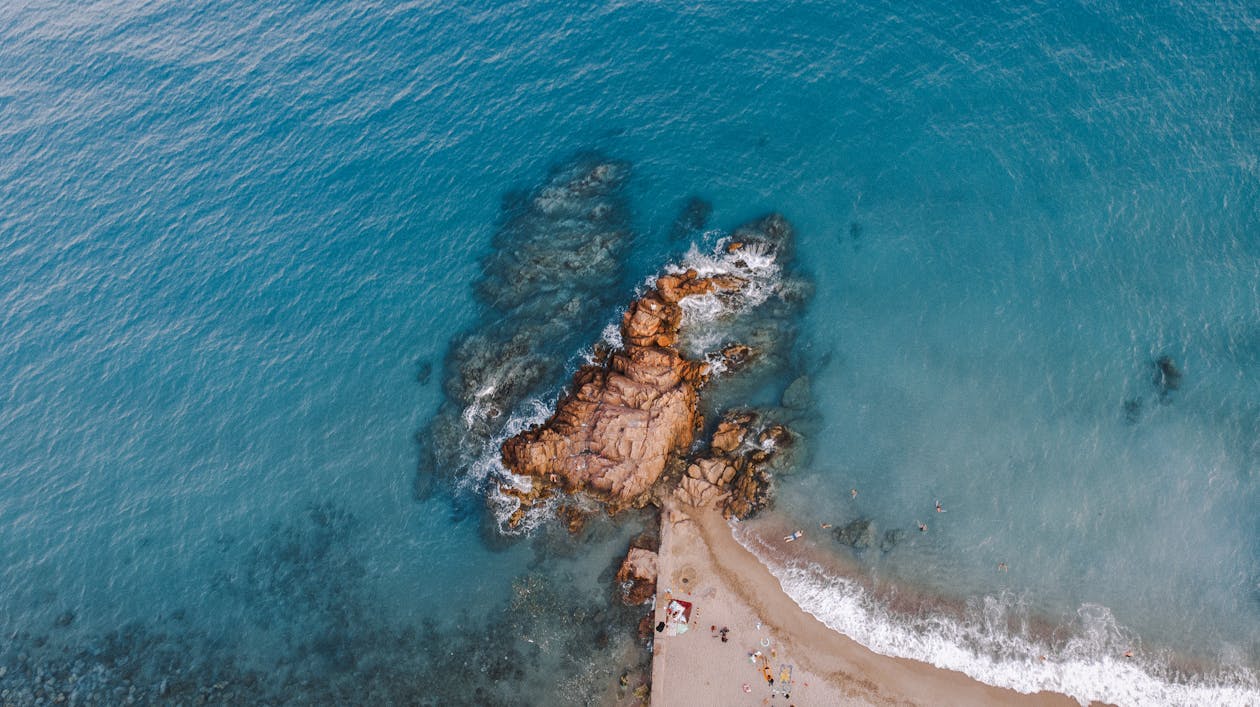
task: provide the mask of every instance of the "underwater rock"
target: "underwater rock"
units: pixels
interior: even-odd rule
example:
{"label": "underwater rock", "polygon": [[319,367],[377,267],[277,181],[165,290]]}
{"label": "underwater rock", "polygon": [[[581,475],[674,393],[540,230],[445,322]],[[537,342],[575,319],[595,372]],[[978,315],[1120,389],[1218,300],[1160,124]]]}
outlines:
{"label": "underwater rock", "polygon": [[625,347],[610,354],[604,364],[583,366],[575,375],[571,392],[558,401],[556,412],[542,425],[520,433],[502,443],[502,462],[511,472],[532,479],[528,491],[505,487],[503,492],[517,496],[525,505],[547,496],[555,486],[568,493],[583,492],[606,504],[610,512],[642,504],[671,456],[689,447],[700,424],[697,388],[708,379],[709,365],[684,358],[675,348],[682,316],[681,300],[689,296],[740,287],[739,278],[700,278],[694,270],[678,275],[661,276],[653,288],[629,306],[622,319],[621,334]]}
{"label": "underwater rock", "polygon": [[905,529],[891,529],[886,531],[880,544],[880,551],[887,553],[893,549],[904,540],[906,533]]}
{"label": "underwater rock", "polygon": [[631,546],[615,578],[623,587],[622,601],[628,605],[640,605],[655,595],[658,570],[658,556],[656,552]]}
{"label": "underwater rock", "polygon": [[691,238],[703,231],[713,210],[712,203],[693,195],[686,203],[672,225],[670,231],[670,240],[677,241]]}
{"label": "underwater rock", "polygon": [[[483,455],[524,401],[538,394],[564,371],[564,358],[556,352],[573,350],[590,334],[591,322],[602,321],[622,278],[625,250],[631,236],[629,213],[623,194],[629,171],[628,164],[585,153],[556,167],[540,187],[507,196],[503,206],[503,221],[494,234],[489,255],[483,260],[481,277],[472,285],[476,294],[489,308],[473,328],[451,344],[441,368],[446,399],[425,433],[434,462],[421,467],[434,470],[440,481],[455,482]],[[423,366],[418,379],[424,383]]]}
{"label": "underwater rock", "polygon": [[810,380],[808,375],[801,375],[794,380],[784,391],[781,397],[781,405],[786,408],[794,410],[804,410],[810,406],[812,398],[810,388]]}
{"label": "underwater rock", "polygon": [[857,519],[840,528],[834,529],[834,537],[840,542],[857,550],[863,550],[868,548],[875,542],[875,530],[873,522],[868,519]]}
{"label": "underwater rock", "polygon": [[587,519],[587,514],[573,504],[563,504],[557,512],[557,516],[564,523],[566,528],[570,534],[575,535],[579,533],[584,529]]}

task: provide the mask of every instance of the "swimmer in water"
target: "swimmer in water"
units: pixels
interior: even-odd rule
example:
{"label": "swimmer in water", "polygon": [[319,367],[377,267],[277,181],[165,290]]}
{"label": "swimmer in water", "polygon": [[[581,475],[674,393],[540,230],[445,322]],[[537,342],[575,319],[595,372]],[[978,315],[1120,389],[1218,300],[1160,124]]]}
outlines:
{"label": "swimmer in water", "polygon": [[916,520],[916,523],[920,532],[926,532],[927,530],[927,525],[921,522]]}
{"label": "swimmer in water", "polygon": [[856,488],[852,488],[854,489],[851,489],[851,498],[856,499],[858,492]]}
{"label": "swimmer in water", "polygon": [[937,513],[945,512],[939,500],[938,499],[935,503],[935,509]]}

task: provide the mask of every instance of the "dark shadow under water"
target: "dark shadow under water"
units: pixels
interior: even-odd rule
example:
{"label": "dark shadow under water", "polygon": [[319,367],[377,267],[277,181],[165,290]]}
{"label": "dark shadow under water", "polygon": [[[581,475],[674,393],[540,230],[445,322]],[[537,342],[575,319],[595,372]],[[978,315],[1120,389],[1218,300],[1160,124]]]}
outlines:
{"label": "dark shadow under water", "polygon": [[[620,674],[647,675],[647,655],[635,630],[641,607],[625,607],[614,601],[616,558],[611,556],[599,579],[605,595],[596,597],[575,589],[573,577],[555,570],[558,538],[543,532],[530,540],[536,557],[531,570],[515,579],[511,598],[481,618],[462,611],[447,627],[427,618],[405,625],[393,624],[374,609],[383,603],[362,561],[363,522],[328,501],[308,508],[290,521],[273,525],[268,536],[223,570],[209,592],[239,601],[250,625],[281,644],[268,660],[236,642],[216,639],[197,627],[198,609],[193,606],[153,622],[135,623],[71,644],[57,637],[55,628],[44,634],[21,632],[10,637],[0,655],[0,699],[6,704],[50,704],[62,701],[91,704],[319,704],[530,705],[549,693],[557,704],[590,704],[616,689]],[[578,537],[563,536],[564,553],[577,553],[620,532],[610,521],[594,522]],[[589,660],[597,652],[607,661]]]}

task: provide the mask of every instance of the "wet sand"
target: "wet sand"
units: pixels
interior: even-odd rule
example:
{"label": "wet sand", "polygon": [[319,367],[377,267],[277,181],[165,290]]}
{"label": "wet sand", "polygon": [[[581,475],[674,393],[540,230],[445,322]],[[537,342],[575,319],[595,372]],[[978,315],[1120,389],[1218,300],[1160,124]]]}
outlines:
{"label": "wet sand", "polygon": [[[663,512],[657,597],[656,622],[664,621],[667,606],[674,597],[694,604],[688,630],[677,637],[657,632],[653,660],[652,703],[658,707],[678,705],[916,705],[1077,705],[1075,700],[1053,693],[1024,694],[983,684],[962,674],[915,661],[877,655],[804,612],[784,592],[768,569],[734,539],[724,519],[714,511],[685,513],[670,507]],[[726,643],[721,640],[718,629],[728,628]],[[790,668],[790,681],[784,682],[784,668]]]}

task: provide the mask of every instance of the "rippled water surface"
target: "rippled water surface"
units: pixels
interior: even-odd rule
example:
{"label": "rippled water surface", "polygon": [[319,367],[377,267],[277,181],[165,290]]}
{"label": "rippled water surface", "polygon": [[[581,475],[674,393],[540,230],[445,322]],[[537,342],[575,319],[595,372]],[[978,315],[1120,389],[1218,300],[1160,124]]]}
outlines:
{"label": "rippled water surface", "polygon": [[[609,608],[611,567],[642,519],[596,521],[576,540],[545,526],[523,540],[498,536],[479,490],[457,479],[486,474],[485,441],[538,413],[641,280],[688,246],[773,209],[796,224],[798,257],[816,286],[783,387],[804,374],[814,422],[800,469],[778,480],[779,512],[807,527],[869,519],[878,536],[904,529],[888,549],[857,549],[814,530],[820,548],[858,560],[860,582],[783,565],[778,571],[799,602],[877,648],[969,670],[984,680],[1137,704],[1257,701],[1260,654],[1260,232],[1258,174],[1260,14],[1248,3],[939,5],[805,3],[573,6],[557,4],[223,3],[118,1],[0,7],[0,632],[0,686],[19,704],[50,690],[112,702],[170,697],[302,701],[536,702],[555,692],[575,704],[597,699],[638,661],[632,613]],[[584,303],[552,317],[493,287],[506,266],[489,256],[544,241],[549,228],[599,239],[620,270],[543,284]],[[451,374],[476,351],[483,371],[522,352],[510,338],[539,332],[503,401],[467,438],[438,432],[468,406]],[[608,191],[609,222],[529,210],[558,173],[606,160],[624,170]],[[962,609],[914,621],[885,611],[878,590],[902,587]],[[694,195],[711,204],[712,215],[695,231],[673,225]],[[578,613],[585,628],[560,630],[553,618]],[[1013,627],[977,632],[987,615]]]}

